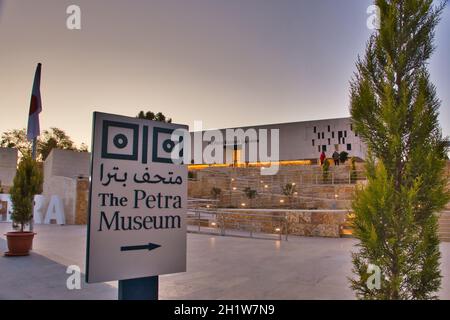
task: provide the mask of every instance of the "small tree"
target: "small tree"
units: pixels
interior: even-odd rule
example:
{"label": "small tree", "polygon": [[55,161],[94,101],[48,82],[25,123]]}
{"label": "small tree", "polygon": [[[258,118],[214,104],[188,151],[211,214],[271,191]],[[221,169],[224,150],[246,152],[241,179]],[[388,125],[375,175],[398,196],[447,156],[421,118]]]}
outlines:
{"label": "small tree", "polygon": [[339,157],[340,163],[344,164],[348,159],[348,155],[349,155],[346,151],[342,151],[339,155]]}
{"label": "small tree", "polygon": [[217,187],[213,187],[211,190],[211,194],[213,198],[214,199],[218,199],[221,194],[222,189],[221,191],[221,189]]}
{"label": "small tree", "polygon": [[[444,173],[444,156],[447,151],[438,121],[440,102],[427,69],[429,60],[434,48],[435,31],[445,4],[436,5],[432,0],[376,0],[375,4],[380,8],[380,29],[371,36],[367,46],[365,58],[358,61],[356,74],[351,84],[351,115],[354,129],[367,145],[370,153],[366,166],[367,184],[365,189],[357,191],[353,204],[355,234],[359,241],[359,251],[353,253],[354,277],[350,283],[359,299],[435,299],[441,284],[440,258],[437,213],[441,211],[449,200]],[[379,286],[368,286],[368,279],[372,275],[368,271],[370,265],[376,265],[381,273]]]}
{"label": "small tree", "polygon": [[159,112],[155,114],[155,113],[151,111],[143,112],[145,111],[140,111],[137,116],[137,118],[141,119],[145,119],[154,121],[158,121],[162,122],[171,123],[172,121],[172,119],[165,116],[163,113]]}
{"label": "small tree", "polygon": [[283,186],[281,186],[281,190],[283,195],[287,196],[289,201],[290,206],[292,206],[292,200],[294,195],[296,191],[296,185],[293,183],[288,183]]}
{"label": "small tree", "polygon": [[244,190],[244,192],[247,198],[250,200],[252,206],[252,201],[255,197],[256,199],[257,194],[257,190],[253,189],[249,187],[246,187]]}
{"label": "small tree", "polygon": [[322,166],[322,172],[323,182],[326,183],[329,181],[329,171],[330,165],[328,160],[326,158]]}
{"label": "small tree", "polygon": [[0,140],[0,147],[11,148],[16,148],[18,151],[20,156],[31,156],[32,144],[27,138],[26,128],[22,129],[15,129],[6,131],[2,133]]}
{"label": "small tree", "polygon": [[[53,127],[48,130],[44,130],[42,136],[37,139],[37,152],[38,160],[44,161],[50,153],[53,148],[78,151],[81,152],[87,152],[88,148],[86,144],[82,143],[78,148],[72,139],[68,136],[64,130]],[[27,140],[26,129],[15,129],[3,132],[0,139],[0,147],[15,148],[19,151],[19,158],[26,156],[31,156],[32,150],[32,143]]]}
{"label": "small tree", "polygon": [[24,226],[30,222],[33,216],[33,207],[34,195],[41,193],[42,189],[43,176],[36,162],[30,156],[24,156],[19,164],[10,192],[13,209],[11,218],[15,224],[19,224],[22,233],[24,230]]}
{"label": "small tree", "polygon": [[350,161],[351,161],[351,166],[350,177],[351,183],[356,183],[357,179],[356,161],[354,157],[352,157]]}

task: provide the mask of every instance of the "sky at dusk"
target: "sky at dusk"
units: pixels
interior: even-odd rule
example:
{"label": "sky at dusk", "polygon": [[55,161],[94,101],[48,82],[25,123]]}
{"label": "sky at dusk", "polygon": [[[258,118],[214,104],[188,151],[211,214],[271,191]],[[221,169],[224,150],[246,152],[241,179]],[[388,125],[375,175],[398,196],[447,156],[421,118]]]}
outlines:
{"label": "sky at dusk", "polygon": [[[93,110],[134,116],[141,110],[161,111],[176,122],[192,126],[195,120],[203,120],[205,128],[215,128],[342,117],[349,116],[349,81],[355,69],[355,60],[364,50],[365,44],[371,32],[366,25],[368,5],[373,4],[370,0],[79,0],[0,0],[0,132],[26,126],[34,71],[38,62],[43,63],[41,89],[44,109],[41,115],[41,128],[58,127],[63,129],[78,143],[84,142],[90,145]],[[437,49],[430,64],[430,72],[442,103],[440,120],[445,135],[450,135],[450,7],[447,6],[436,34]],[[66,25],[66,9],[71,3],[81,7],[81,30],[67,30]]]}

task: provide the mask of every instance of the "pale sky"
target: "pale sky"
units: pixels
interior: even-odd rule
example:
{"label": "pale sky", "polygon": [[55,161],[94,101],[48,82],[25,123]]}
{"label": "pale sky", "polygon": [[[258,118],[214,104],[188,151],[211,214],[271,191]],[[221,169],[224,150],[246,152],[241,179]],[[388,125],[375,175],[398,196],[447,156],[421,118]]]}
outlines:
{"label": "pale sky", "polygon": [[[355,60],[363,51],[371,30],[366,27],[367,9],[372,0],[104,0],[0,0],[0,132],[26,126],[32,83],[37,62],[43,63],[41,91],[43,102],[41,117],[41,128],[58,127],[63,129],[78,143],[84,142],[91,145],[92,111],[99,111],[134,116],[141,110],[161,111],[176,122],[192,126],[194,120],[203,120],[205,128],[215,128],[342,117],[349,116],[349,81],[355,69]],[[429,66],[442,103],[441,124],[445,135],[450,135],[450,7],[447,8],[436,34],[437,49]],[[81,7],[81,30],[67,30],[66,25],[66,9],[71,3]]]}

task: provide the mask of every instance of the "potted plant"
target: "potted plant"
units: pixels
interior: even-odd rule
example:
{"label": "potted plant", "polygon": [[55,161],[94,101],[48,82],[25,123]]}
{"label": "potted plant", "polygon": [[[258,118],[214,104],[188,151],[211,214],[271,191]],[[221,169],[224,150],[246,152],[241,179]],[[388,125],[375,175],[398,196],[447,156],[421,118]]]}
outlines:
{"label": "potted plant", "polygon": [[28,156],[24,156],[20,162],[10,191],[13,210],[11,216],[14,225],[19,225],[18,231],[13,231],[6,234],[8,247],[9,251],[4,255],[9,256],[25,256],[29,254],[29,251],[32,247],[32,243],[35,233],[30,231],[25,231],[25,226],[30,223],[33,217],[33,209],[34,195],[42,192],[42,183],[43,179],[42,174],[35,160]]}

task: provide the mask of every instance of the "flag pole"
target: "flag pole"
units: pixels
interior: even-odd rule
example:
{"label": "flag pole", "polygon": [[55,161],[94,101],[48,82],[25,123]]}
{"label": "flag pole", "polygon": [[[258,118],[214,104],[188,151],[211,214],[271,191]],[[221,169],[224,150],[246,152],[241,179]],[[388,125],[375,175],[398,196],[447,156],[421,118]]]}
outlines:
{"label": "flag pole", "polygon": [[[35,162],[36,160],[37,154],[36,149],[37,151],[37,137],[34,137],[32,143],[32,158]],[[32,218],[30,221],[30,231],[33,232],[34,230],[34,214]],[[33,205],[33,212],[34,210],[34,203]]]}
{"label": "flag pole", "polygon": [[[31,98],[30,105],[28,122],[27,135],[27,139],[32,142],[32,158],[35,162],[37,158],[37,138],[40,134],[39,114],[42,110],[42,104],[40,91],[41,69],[41,63],[38,63],[37,66],[34,79]],[[32,216],[29,224],[29,228],[32,233],[34,229],[34,217]],[[34,202],[33,204],[33,212],[34,210]]]}
{"label": "flag pole", "polygon": [[32,158],[35,162],[36,160],[36,155],[37,151],[36,153],[37,147],[37,137],[34,137],[32,143]]}

